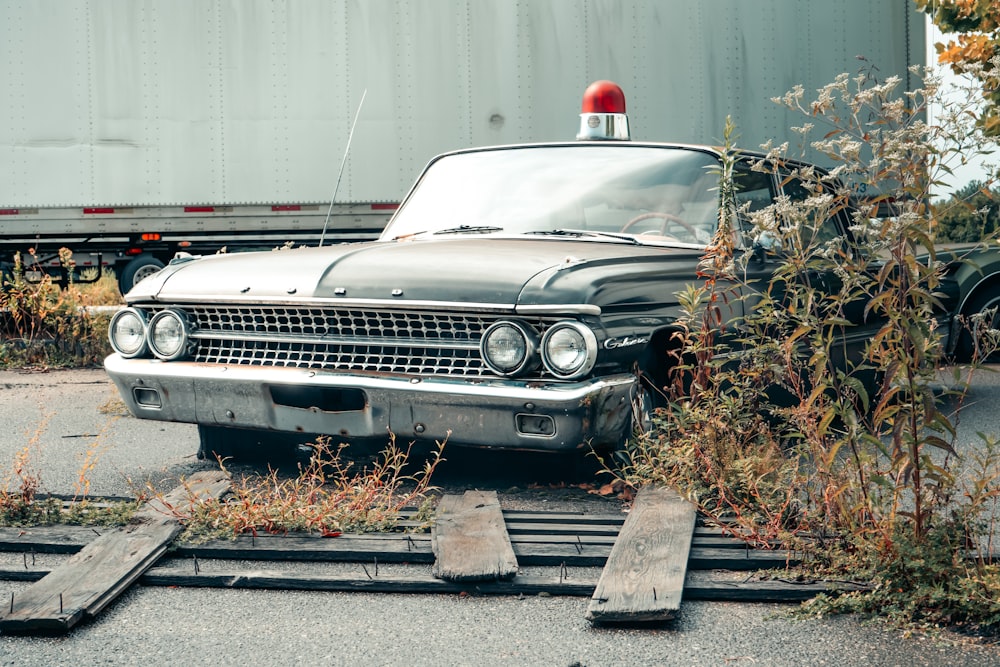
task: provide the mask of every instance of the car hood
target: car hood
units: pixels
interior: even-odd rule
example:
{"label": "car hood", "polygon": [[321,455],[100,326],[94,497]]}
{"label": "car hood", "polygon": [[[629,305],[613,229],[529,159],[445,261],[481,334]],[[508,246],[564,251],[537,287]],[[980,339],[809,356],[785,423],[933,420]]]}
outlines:
{"label": "car hood", "polygon": [[[504,307],[587,303],[597,305],[651,300],[651,294],[671,295],[673,291],[663,280],[675,279],[690,282],[703,250],[593,241],[576,241],[522,238],[479,237],[354,244],[204,257],[176,263],[138,285],[129,295],[129,302],[151,299],[162,301],[209,299],[262,301],[311,298],[408,302],[456,302]],[[650,290],[650,281],[660,282],[655,290]]]}

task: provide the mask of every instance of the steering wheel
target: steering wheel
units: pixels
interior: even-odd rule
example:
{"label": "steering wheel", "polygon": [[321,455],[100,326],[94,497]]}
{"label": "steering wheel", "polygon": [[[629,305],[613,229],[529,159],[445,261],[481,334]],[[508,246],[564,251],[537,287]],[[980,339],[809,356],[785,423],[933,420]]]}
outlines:
{"label": "steering wheel", "polygon": [[648,219],[658,218],[664,220],[660,229],[660,235],[666,235],[667,226],[671,223],[676,223],[690,233],[692,238],[697,239],[698,234],[695,228],[689,223],[677,216],[669,213],[651,211],[637,215],[627,222],[620,230],[623,234],[638,223]]}

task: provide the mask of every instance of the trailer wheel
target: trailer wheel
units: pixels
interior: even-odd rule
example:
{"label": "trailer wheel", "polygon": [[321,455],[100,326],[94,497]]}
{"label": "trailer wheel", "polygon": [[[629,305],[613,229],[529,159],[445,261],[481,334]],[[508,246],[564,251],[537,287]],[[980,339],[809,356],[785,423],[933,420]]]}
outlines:
{"label": "trailer wheel", "polygon": [[156,273],[166,265],[154,256],[145,253],[137,256],[127,263],[119,275],[119,289],[124,294],[131,290],[140,281]]}

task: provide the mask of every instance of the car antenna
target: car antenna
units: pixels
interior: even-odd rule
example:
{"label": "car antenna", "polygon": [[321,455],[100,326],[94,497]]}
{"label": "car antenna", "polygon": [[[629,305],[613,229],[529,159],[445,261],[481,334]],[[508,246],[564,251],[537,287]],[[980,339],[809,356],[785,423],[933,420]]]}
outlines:
{"label": "car antenna", "polygon": [[319,243],[319,247],[323,246],[329,222],[336,199],[348,155],[356,126],[367,92],[365,88],[361,97],[348,138],[335,187],[324,223]]}

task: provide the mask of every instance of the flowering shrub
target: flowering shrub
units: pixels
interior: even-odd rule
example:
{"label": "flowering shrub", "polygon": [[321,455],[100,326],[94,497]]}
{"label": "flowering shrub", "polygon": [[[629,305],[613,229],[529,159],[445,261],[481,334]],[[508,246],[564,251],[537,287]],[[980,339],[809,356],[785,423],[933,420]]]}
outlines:
{"label": "flowering shrub", "polygon": [[[961,392],[943,398],[936,389],[939,370],[947,363],[933,316],[945,267],[934,246],[936,215],[928,197],[935,170],[946,164],[951,150],[963,151],[978,138],[974,113],[949,117],[964,127],[927,124],[925,107],[938,88],[932,76],[921,90],[900,93],[897,77],[880,81],[870,66],[856,76],[842,75],[809,100],[800,86],[775,101],[809,119],[795,130],[802,145],[764,146],[766,156],[753,164],[753,170],[775,171],[800,182],[806,194],[799,200],[780,199],[759,212],[740,208],[724,177],[720,231],[702,263],[704,282],[680,294],[685,313],[678,336],[682,347],[666,406],[652,418],[656,428],[634,440],[619,474],[632,486],[655,482],[677,486],[708,516],[751,543],[778,543],[810,553],[815,570],[872,580],[871,592],[814,603],[812,608],[890,611],[903,621],[926,620],[996,632],[1000,629],[1000,569],[976,547],[989,544],[1000,494],[1000,447],[986,435],[976,457],[961,457],[956,449],[956,427],[946,405],[961,407]],[[780,248],[781,264],[768,284],[756,285],[740,280],[752,253],[737,253],[727,232],[741,217],[750,227],[759,252]],[[844,362],[836,344],[851,321],[844,312],[858,307],[881,324],[859,360]],[[739,297],[728,285],[739,284],[746,314],[729,341],[719,336],[719,303]],[[856,244],[822,235],[823,221],[850,210]],[[829,175],[792,160],[803,155],[820,155],[834,165]],[[955,369],[951,385],[965,387],[979,359]],[[834,275],[833,283],[816,284],[821,275]],[[979,587],[985,594],[970,597],[967,591]],[[722,165],[725,177],[732,171],[732,162]],[[733,130],[727,126],[726,141],[731,146]]]}

